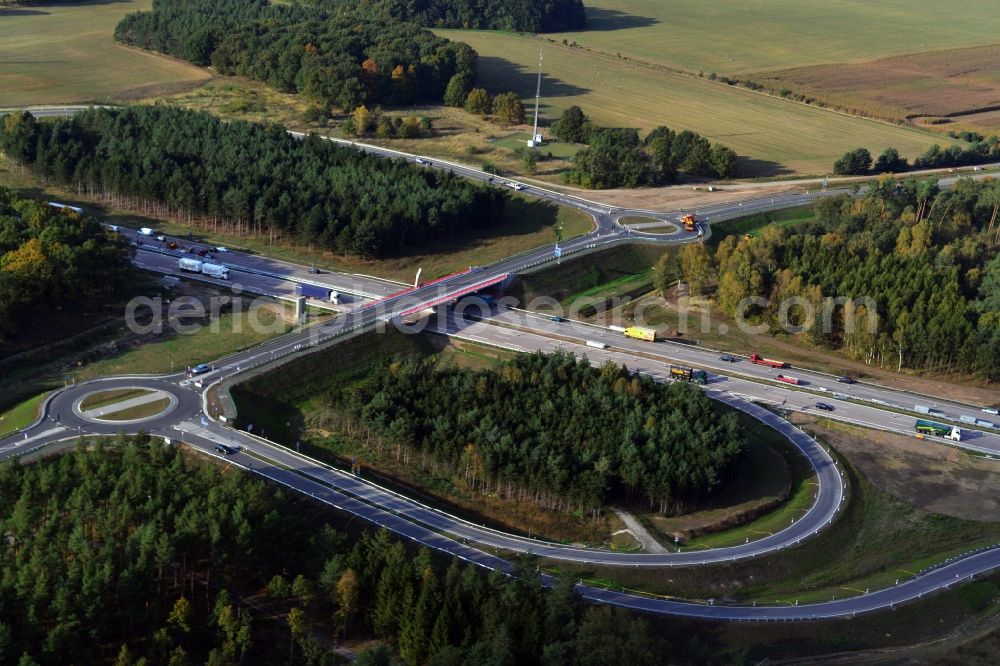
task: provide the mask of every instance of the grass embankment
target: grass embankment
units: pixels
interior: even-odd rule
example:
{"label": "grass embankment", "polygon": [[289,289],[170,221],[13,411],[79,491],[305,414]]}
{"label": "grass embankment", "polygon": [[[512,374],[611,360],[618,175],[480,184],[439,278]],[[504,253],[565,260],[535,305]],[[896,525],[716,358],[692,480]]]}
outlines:
{"label": "grass embankment", "polygon": [[[701,622],[674,618],[664,621],[665,628],[679,636],[697,636],[695,644],[707,644],[704,654],[714,654],[722,664],[728,655],[733,663],[767,663],[787,659],[792,663],[826,663],[825,656],[831,655],[829,663],[857,664],[866,663],[929,663],[962,666],[994,664],[993,653],[986,657],[979,648],[979,634],[991,626],[996,627],[997,600],[1000,593],[1000,575],[994,574],[939,593],[917,602],[897,607],[890,611],[831,621],[774,623]],[[952,646],[970,640],[974,641],[964,653],[952,654]],[[942,647],[953,659],[940,660]],[[939,657],[929,661],[917,659],[929,654]],[[992,644],[997,644],[997,635],[994,631]]]}
{"label": "grass embankment", "polygon": [[677,518],[653,515],[645,517],[663,543],[671,544],[674,536],[681,536],[684,550],[726,547],[760,539],[783,529],[803,515],[813,503],[816,487],[815,476],[809,463],[786,438],[753,418],[737,413],[746,433],[749,444],[743,458],[734,465],[734,478],[729,480],[717,497],[711,499],[703,510]]}
{"label": "grass embankment", "polygon": [[734,235],[741,236],[747,234],[754,236],[762,228],[771,224],[777,224],[783,227],[791,227],[815,220],[815,214],[812,205],[769,212],[760,213],[737,219],[711,224],[711,235],[708,241],[709,245],[716,245],[728,236]]}
{"label": "grass embankment", "polygon": [[226,355],[261,343],[291,330],[292,325],[268,308],[261,308],[256,318],[260,323],[260,328],[252,323],[252,317],[246,312],[224,314],[212,322],[207,322],[192,334],[175,334],[170,337],[136,347],[116,356],[89,364],[74,374],[77,380],[85,380],[104,376],[134,373],[157,374],[183,370],[187,367],[214,360]]}
{"label": "grass embankment", "polygon": [[32,424],[38,416],[41,405],[48,393],[41,393],[16,404],[0,413],[0,436],[20,430]]}
{"label": "grass embankment", "polygon": [[17,55],[0,63],[0,107],[89,102],[123,101],[151,95],[173,92],[195,86],[211,77],[209,72],[183,61],[120,45],[113,38],[115,26],[127,13],[151,9],[152,0],[121,0],[113,2],[45,3],[12,7],[0,7],[0,52]]}
{"label": "grass embankment", "polygon": [[80,411],[88,411],[109,405],[116,404],[128,400],[150,394],[152,391],[140,388],[125,388],[99,392],[85,398],[79,405]]}
{"label": "grass embankment", "polygon": [[[205,320],[202,328],[190,335],[168,333],[164,336],[135,342],[122,324],[97,339],[88,339],[81,344],[38,359],[30,359],[12,366],[0,375],[0,406],[15,405],[0,423],[0,431],[19,428],[30,423],[33,417],[24,422],[24,411],[32,401],[40,401],[43,393],[73,381],[82,381],[108,375],[141,374],[157,374],[183,370],[185,367],[212,360],[263,342],[289,330],[291,326],[268,308],[262,308],[257,318],[263,326],[255,332],[246,312],[225,314],[212,322]],[[121,352],[109,351],[109,341],[122,340],[134,345]],[[102,357],[93,361],[95,350]],[[15,420],[13,413],[22,414]],[[18,404],[13,401],[26,401]]]}
{"label": "grass embankment", "polygon": [[[595,53],[530,36],[471,30],[436,30],[446,38],[467,42],[480,53],[478,83],[494,92],[513,90],[527,100],[535,94],[538,47],[544,44],[545,52],[541,100],[546,118],[554,119],[570,105],[579,105],[599,126],[634,127],[647,131],[660,124],[676,130],[689,129],[733,148],[740,156],[739,175],[746,177],[828,173],[836,159],[848,150],[864,145],[877,154],[887,147],[896,147],[902,155],[912,158],[925,152],[933,143],[952,143],[938,135],[919,129],[854,117],[648,66],[607,54]],[[703,52],[705,43],[716,43],[715,36],[699,45]],[[676,33],[676,20],[665,21]]]}
{"label": "grass embankment", "polygon": [[668,574],[609,568],[571,567],[578,574],[653,593],[700,599],[721,598],[742,603],[789,604],[828,600],[864,594],[866,590],[889,586],[949,557],[1000,541],[1000,523],[975,522],[927,512],[874,486],[849,464],[844,466],[850,489],[846,507],[832,525],[801,545],[776,555],[747,561],[689,569],[671,570]]}
{"label": "grass embankment", "polygon": [[552,265],[521,275],[509,293],[528,305],[535,298],[551,298],[562,304],[567,305],[585,296],[592,298],[625,294],[621,287],[628,287],[626,291],[642,293],[652,288],[652,269],[659,257],[670,249],[651,244],[622,244],[596,253],[569,258],[558,265]]}

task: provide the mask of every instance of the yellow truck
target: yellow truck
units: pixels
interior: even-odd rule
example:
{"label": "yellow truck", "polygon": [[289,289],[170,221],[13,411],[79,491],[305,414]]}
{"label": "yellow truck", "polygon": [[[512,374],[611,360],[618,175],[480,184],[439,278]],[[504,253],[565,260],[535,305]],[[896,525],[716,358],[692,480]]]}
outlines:
{"label": "yellow truck", "polygon": [[657,329],[635,326],[625,328],[624,335],[627,337],[651,342],[657,340]]}

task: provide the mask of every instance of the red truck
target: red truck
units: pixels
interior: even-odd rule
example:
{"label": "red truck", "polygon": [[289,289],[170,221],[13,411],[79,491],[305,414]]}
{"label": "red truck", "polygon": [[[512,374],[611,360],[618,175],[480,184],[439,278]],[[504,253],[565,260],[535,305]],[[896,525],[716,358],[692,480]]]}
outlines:
{"label": "red truck", "polygon": [[778,381],[794,385],[798,385],[800,382],[797,378],[785,376],[780,374],[778,374],[775,379]]}
{"label": "red truck", "polygon": [[774,368],[784,368],[789,367],[786,362],[765,358],[756,353],[752,353],[749,357],[751,363],[762,365]]}

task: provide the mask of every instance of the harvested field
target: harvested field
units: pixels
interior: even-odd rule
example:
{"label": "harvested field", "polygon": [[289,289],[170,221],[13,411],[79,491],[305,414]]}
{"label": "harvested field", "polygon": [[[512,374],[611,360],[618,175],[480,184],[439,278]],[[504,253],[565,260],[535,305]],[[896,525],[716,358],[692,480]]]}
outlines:
{"label": "harvested field", "polygon": [[151,0],[120,0],[115,2],[50,3],[31,7],[0,7],[0,107],[85,102],[124,101],[191,88],[208,79],[210,72],[183,61],[119,44],[112,39],[115,26],[128,13],[150,9]]}
{"label": "harvested field", "polygon": [[832,163],[846,151],[862,145],[877,153],[892,145],[909,159],[921,154],[941,138],[929,132],[851,116],[771,97],[702,79],[679,75],[660,69],[527,36],[485,31],[457,30],[435,30],[449,39],[466,42],[480,53],[478,83],[492,92],[514,91],[527,100],[535,93],[538,50],[544,43],[544,70],[541,103],[545,117],[551,121],[570,105],[579,105],[597,124],[613,127],[634,127],[647,131],[658,125],[694,130],[712,141],[726,144],[739,154],[738,172],[743,177],[828,173]]}
{"label": "harvested field", "polygon": [[743,76],[777,94],[785,90],[793,94],[817,99],[828,105],[856,114],[899,120],[920,116],[939,117],[1000,108],[1000,44],[986,47],[940,51],[875,60],[863,63],[810,66]]}
{"label": "harvested field", "polygon": [[753,2],[686,0],[586,0],[587,30],[550,35],[551,38],[576,42],[585,47],[695,72],[730,74],[838,62],[860,62],[906,54],[1000,43],[1000,15],[995,4],[974,0],[953,0],[946,4],[924,0],[840,0],[834,3],[818,0],[770,0]]}
{"label": "harvested field", "polygon": [[964,114],[949,119],[949,124],[944,125],[945,128],[969,129],[981,132],[987,134],[1000,133],[1000,110],[993,110],[974,113]]}

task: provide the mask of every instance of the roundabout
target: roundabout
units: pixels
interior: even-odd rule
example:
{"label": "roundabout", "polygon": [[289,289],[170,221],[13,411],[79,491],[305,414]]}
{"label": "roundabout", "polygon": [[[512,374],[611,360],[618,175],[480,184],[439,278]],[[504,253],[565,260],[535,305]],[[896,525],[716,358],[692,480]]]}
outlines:
{"label": "roundabout", "polygon": [[63,438],[83,434],[113,434],[143,430],[152,433],[166,429],[179,422],[197,417],[202,407],[200,393],[180,386],[175,382],[183,376],[174,375],[162,377],[113,377],[68,386],[52,394],[42,407],[42,416],[22,434],[26,436],[21,443],[34,441],[30,433],[40,431],[54,435],[61,432]]}

